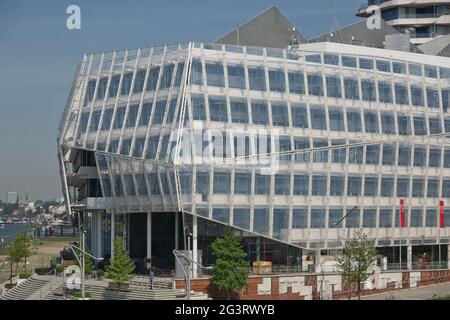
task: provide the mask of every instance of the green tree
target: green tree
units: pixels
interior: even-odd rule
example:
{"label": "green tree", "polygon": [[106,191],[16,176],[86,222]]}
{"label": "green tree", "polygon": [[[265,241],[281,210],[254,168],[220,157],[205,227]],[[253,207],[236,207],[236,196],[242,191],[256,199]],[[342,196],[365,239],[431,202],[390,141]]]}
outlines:
{"label": "green tree", "polygon": [[213,265],[214,275],[211,282],[216,285],[221,289],[226,290],[228,301],[231,297],[232,292],[238,292],[243,288],[247,286],[246,279],[248,272],[248,268],[249,264],[246,253],[242,249],[240,243],[240,238],[234,236],[230,227],[228,227],[224,236],[216,239],[212,244],[212,253],[214,257],[214,261]]}
{"label": "green tree", "polygon": [[337,257],[337,266],[342,275],[342,277],[348,281],[350,286],[350,298],[351,296],[351,283],[356,281],[357,285],[358,300],[361,298],[361,283],[372,277],[373,271],[369,271],[369,267],[376,261],[377,254],[374,241],[369,241],[366,234],[361,230],[356,230],[351,239],[345,242],[342,255]]}
{"label": "green tree", "polygon": [[[94,269],[95,267],[94,261],[93,258],[86,254],[84,256],[84,263],[85,271],[85,275],[90,275]],[[80,257],[81,257],[81,251],[79,250],[77,250],[77,256]],[[92,254],[88,247],[85,251],[89,254],[92,255]],[[81,270],[81,267],[79,262],[76,258],[76,265],[80,267]]]}
{"label": "green tree", "polygon": [[23,253],[24,249],[23,248],[23,244],[20,240],[16,238],[10,244],[7,249],[7,254],[8,258],[7,258],[10,263],[10,285],[12,285],[13,271],[13,265],[15,262],[16,266],[16,272],[17,270],[17,266],[23,257]]}
{"label": "green tree", "polygon": [[133,261],[129,258],[128,253],[124,248],[123,238],[117,236],[114,241],[114,255],[112,260],[110,264],[106,268],[106,276],[111,279],[114,283],[118,285],[118,291],[120,286],[128,282],[133,278],[132,274],[135,268]]}
{"label": "green tree", "polygon": [[22,257],[24,260],[24,265],[25,265],[24,269],[25,274],[27,271],[27,258],[31,256],[37,252],[37,244],[35,238],[31,237],[28,233],[24,232],[18,234],[17,239],[20,242],[22,250]]}

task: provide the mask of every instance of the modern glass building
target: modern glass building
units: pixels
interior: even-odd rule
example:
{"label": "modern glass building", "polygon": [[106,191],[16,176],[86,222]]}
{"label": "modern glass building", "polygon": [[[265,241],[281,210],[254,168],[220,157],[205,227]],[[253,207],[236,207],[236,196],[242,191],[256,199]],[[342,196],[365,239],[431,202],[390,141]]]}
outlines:
{"label": "modern glass building", "polygon": [[[88,243],[94,255],[108,258],[114,250],[113,236],[124,236],[130,254],[142,269],[146,258],[150,258],[153,266],[165,270],[176,269],[172,250],[191,248],[194,259],[207,266],[212,262],[210,244],[229,225],[243,236],[244,247],[251,261],[269,260],[278,266],[294,266],[304,271],[305,256],[342,248],[343,239],[361,227],[388,258],[389,263],[403,263],[409,268],[413,268],[418,256],[426,252],[436,261],[447,261],[450,236],[450,144],[446,136],[450,131],[450,58],[327,42],[297,45],[292,50],[218,44],[192,43],[85,55],[76,74],[72,90],[60,124],[58,143],[63,189],[71,213],[80,212],[88,235]],[[194,264],[194,275],[201,271]]]}

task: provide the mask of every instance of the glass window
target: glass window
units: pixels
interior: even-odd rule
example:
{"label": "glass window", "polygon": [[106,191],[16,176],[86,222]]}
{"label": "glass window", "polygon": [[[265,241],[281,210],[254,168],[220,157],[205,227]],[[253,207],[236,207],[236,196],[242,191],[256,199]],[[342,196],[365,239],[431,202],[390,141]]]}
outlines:
{"label": "glass window", "polygon": [[306,229],[308,226],[308,212],[306,208],[294,208],[292,214],[292,228],[295,229]]}
{"label": "glass window", "polygon": [[311,224],[310,228],[313,229],[318,229],[325,228],[325,216],[326,210],[324,209],[319,209],[313,208],[315,209],[311,209]]}
{"label": "glass window", "polygon": [[326,78],[327,92],[328,97],[340,98],[342,97],[341,90],[341,86],[340,77],[338,76],[327,76]]}
{"label": "glass window", "polygon": [[106,109],[104,112],[103,117],[102,126],[101,130],[108,130],[110,129],[113,113],[113,109]]}
{"label": "glass window", "polygon": [[251,192],[251,173],[240,173],[236,172],[235,174],[234,189],[234,193],[237,194],[250,194]]}
{"label": "glass window", "polygon": [[130,92],[132,79],[133,77],[133,73],[131,72],[129,73],[125,73],[122,80],[121,95],[128,95]]}
{"label": "glass window", "polygon": [[348,190],[347,195],[350,196],[357,196],[357,197],[361,196],[361,177],[353,177],[349,176],[348,179]]}
{"label": "glass window", "polygon": [[247,230],[249,230],[250,226],[250,212],[249,208],[234,208],[233,211],[233,225],[240,228]]}
{"label": "glass window", "polygon": [[134,85],[133,93],[140,93],[143,91],[144,83],[145,80],[146,70],[140,70],[136,72],[136,75]]}
{"label": "glass window", "polygon": [[286,91],[285,80],[285,75],[284,71],[280,70],[269,70],[269,77],[270,91],[279,92],[284,92]]}
{"label": "glass window", "polygon": [[126,123],[126,127],[135,127],[138,113],[139,107],[139,105],[131,105],[129,109]]}
{"label": "glass window", "polygon": [[416,146],[414,149],[414,166],[421,167],[425,167],[426,163],[426,149],[427,148],[423,147]]}
{"label": "glass window", "polygon": [[81,133],[85,133],[87,130],[88,122],[90,113],[89,112],[86,112],[82,113],[80,121],[80,129]]}
{"label": "glass window", "polygon": [[446,148],[444,151],[444,164],[443,162],[444,168],[450,168],[450,150]]}
{"label": "glass window", "polygon": [[360,111],[353,111],[347,110],[347,121],[348,131],[351,132],[361,132],[362,130],[361,115]]}
{"label": "glass window", "polygon": [[323,96],[323,87],[322,76],[319,74],[309,74],[307,75],[308,83],[308,91],[309,95],[318,96]]}
{"label": "glass window", "polygon": [[330,179],[330,196],[343,196],[344,188],[344,177],[342,176],[331,176]]}
{"label": "glass window", "polygon": [[382,128],[383,134],[395,134],[395,123],[394,116],[392,113],[388,112],[382,112],[381,115]]}
{"label": "glass window", "polygon": [[380,209],[379,227],[382,228],[388,228],[392,227],[392,209]]}
{"label": "glass window", "polygon": [[253,90],[265,91],[266,90],[265,79],[265,72],[263,67],[258,67],[250,68],[249,66],[248,70],[249,82],[250,89]]}
{"label": "glass window", "polygon": [[194,59],[192,60],[191,75],[191,80],[190,80],[192,84],[202,85],[203,83],[202,78],[203,80],[202,69],[202,64],[200,60]]}
{"label": "glass window", "polygon": [[426,121],[424,117],[415,116],[413,117],[414,123],[414,127],[415,135],[426,135],[427,133],[427,128]]}
{"label": "glass window", "polygon": [[324,64],[331,65],[339,65],[339,57],[338,55],[330,54],[324,54]]}
{"label": "glass window", "polygon": [[395,157],[396,145],[395,143],[393,144],[383,144],[383,151],[382,164],[385,165],[394,165],[395,163]]}
{"label": "glass window", "polygon": [[423,197],[424,195],[424,190],[425,184],[424,179],[416,178],[413,179],[412,190],[412,197]]}
{"label": "glass window", "polygon": [[283,231],[287,231],[288,227],[289,211],[288,209],[284,209],[274,208],[273,211],[273,237],[276,238],[280,239],[282,237],[282,233]]}
{"label": "glass window", "polygon": [[405,74],[407,73],[406,69],[406,65],[405,63],[397,62],[393,62],[393,72],[397,74]]}
{"label": "glass window", "polygon": [[438,148],[430,148],[429,155],[429,167],[439,168],[441,163],[441,150]]}
{"label": "glass window", "polygon": [[131,139],[124,139],[122,142],[121,150],[121,154],[123,155],[127,155],[128,156],[130,152],[131,146]]}
{"label": "glass window", "polygon": [[357,68],[357,62],[356,57],[350,56],[342,56],[342,64],[344,67]]}
{"label": "glass window", "polygon": [[256,172],[255,177],[255,194],[258,195],[269,195],[270,193],[271,180],[271,176],[269,175],[262,175]]}
{"label": "glass window", "polygon": [[343,209],[329,209],[329,228],[341,228],[343,224],[343,219],[342,221],[343,215]]}
{"label": "glass window", "polygon": [[179,62],[177,66],[176,76],[174,85],[177,87],[179,87],[181,83],[181,79],[184,71],[184,62]]}
{"label": "glass window", "polygon": [[441,124],[441,120],[438,118],[431,118],[430,116],[429,120],[429,124],[430,134],[441,134],[442,132]]}
{"label": "glass window", "polygon": [[143,156],[143,151],[145,143],[145,138],[143,137],[139,138],[138,137],[135,141],[134,149],[133,154],[134,157],[139,157],[139,158]]}
{"label": "glass window", "polygon": [[344,118],[342,109],[333,108],[329,108],[329,116],[330,130],[335,131],[345,131],[345,129]]}
{"label": "glass window", "polygon": [[409,63],[409,74],[411,75],[418,76],[422,77],[422,65],[419,64]]}
{"label": "glass window", "polygon": [[224,85],[224,72],[223,63],[209,62],[205,64],[206,68],[207,84],[212,86],[216,86],[223,87]]}
{"label": "glass window", "polygon": [[304,128],[308,128],[308,119],[306,105],[304,104],[291,104],[292,120],[293,124],[292,122],[293,127]]}
{"label": "glass window", "polygon": [[162,124],[164,120],[165,111],[167,102],[166,100],[160,100],[156,102],[156,104],[155,111],[153,116],[152,125],[158,124]]}
{"label": "glass window", "polygon": [[392,97],[392,87],[390,83],[384,82],[378,82],[379,94],[379,98],[380,102],[385,103],[391,103],[393,102]]}
{"label": "glass window", "polygon": [[399,152],[398,165],[401,166],[410,166],[411,164],[411,146],[407,145],[400,144],[399,148]]}
{"label": "glass window", "polygon": [[365,111],[364,113],[365,125],[365,129],[366,133],[377,133],[379,132],[378,127],[378,117],[377,113],[368,111]]}
{"label": "glass window", "polygon": [[367,145],[366,148],[366,164],[368,164],[379,165],[380,155],[380,146],[378,145]]}
{"label": "glass window", "polygon": [[358,208],[356,209],[350,209],[347,214],[345,221],[346,221],[346,227],[349,228],[359,228],[360,226],[360,209]]}
{"label": "glass window", "polygon": [[318,63],[320,64],[321,62],[321,55],[319,54],[316,54],[312,55],[307,55],[306,54],[305,59],[307,62]]}
{"label": "glass window", "polygon": [[311,116],[311,124],[313,129],[321,130],[325,130],[327,129],[325,108],[323,106],[316,105],[312,106],[311,106],[310,110]]}
{"label": "glass window", "polygon": [[303,73],[297,72],[289,72],[288,75],[289,85],[289,89],[290,93],[297,94],[305,94],[304,77]]}
{"label": "glass window", "polygon": [[450,131],[450,118],[449,120],[448,118],[444,120],[445,129],[445,133],[449,133]]}
{"label": "glass window", "polygon": [[230,98],[230,102],[232,121],[234,123],[248,123],[248,116],[247,101],[243,99],[234,98]]}
{"label": "glass window", "polygon": [[268,112],[267,103],[263,101],[252,101],[251,105],[252,109],[252,116],[253,124],[259,124],[268,125],[269,123]]}
{"label": "glass window", "polygon": [[366,177],[365,180],[365,188],[364,195],[367,196],[377,196],[378,194],[378,178],[376,177]]}
{"label": "glass window", "polygon": [[409,197],[409,182],[410,182],[409,178],[400,178],[400,176],[397,180],[397,196],[400,197]]}
{"label": "glass window", "polygon": [[191,95],[191,102],[192,106],[193,120],[206,120],[205,101],[205,97],[202,95]]}
{"label": "glass window", "polygon": [[308,195],[309,193],[309,176],[307,175],[295,175],[294,178],[294,190],[293,194],[296,195]]}
{"label": "glass window", "polygon": [[214,185],[213,190],[214,194],[229,194],[230,192],[230,173],[228,172],[221,172],[215,171],[214,174]]}
{"label": "glass window", "polygon": [[287,105],[283,102],[273,102],[271,103],[272,111],[272,121],[274,126],[289,126],[288,112]]}
{"label": "glass window", "polygon": [[377,70],[383,72],[391,72],[390,63],[389,61],[381,60],[376,60],[376,62]]}
{"label": "glass window", "polygon": [[150,138],[149,136],[147,147],[147,159],[155,159],[156,154],[158,146],[159,140],[159,136],[151,136]]}
{"label": "glass window", "polygon": [[326,176],[322,176],[314,175],[312,178],[312,195],[315,196],[326,196],[327,192],[327,178]]}
{"label": "glass window", "polygon": [[434,78],[438,78],[437,67],[429,65],[425,65],[424,67],[424,71],[425,77]]}
{"label": "glass window", "polygon": [[361,81],[362,93],[362,97],[364,101],[376,101],[376,95],[375,82],[370,80],[363,80]]}
{"label": "glass window", "polygon": [[211,121],[228,122],[227,107],[227,103],[225,97],[209,97],[209,101],[210,119]]}
{"label": "glass window", "polygon": [[437,217],[438,217],[437,213],[437,209],[427,209],[426,212],[425,227],[437,227]]}
{"label": "glass window", "polygon": [[398,114],[397,117],[399,135],[411,135],[412,133],[411,127],[410,120],[409,116],[405,115]]}
{"label": "glass window", "polygon": [[148,126],[150,119],[152,106],[152,102],[148,102],[150,103],[144,103],[142,107],[140,120],[139,122],[140,126]]}
{"label": "glass window", "polygon": [[160,89],[162,89],[169,88],[171,85],[174,68],[174,64],[168,64],[163,67],[163,70],[160,82]]}
{"label": "glass window", "polygon": [[96,132],[98,129],[100,120],[101,112],[100,110],[96,110],[98,111],[94,111],[92,114],[89,131],[92,132]]}
{"label": "glass window", "polygon": [[253,231],[258,233],[260,234],[267,235],[269,230],[269,216],[268,209],[266,208],[255,208],[254,211],[254,220]]}
{"label": "glass window", "polygon": [[209,194],[209,189],[210,191],[209,184],[210,181],[209,176],[209,172],[197,172],[196,176],[197,192],[197,193],[201,193],[202,197],[202,201],[207,201]]}
{"label": "glass window", "polygon": [[115,175],[113,176],[114,184],[114,188],[116,197],[120,197],[124,196],[123,188],[121,179],[120,175]]}
{"label": "glass window", "polygon": [[125,115],[126,107],[121,107],[117,108],[115,117],[113,129],[121,129],[123,125]]}
{"label": "glass window", "polygon": [[[310,143],[309,138],[303,138],[295,137],[294,140],[294,146],[295,150],[302,151],[300,150],[310,149]],[[297,152],[295,156],[295,161],[298,162],[305,163],[309,163],[310,161],[310,153],[309,151],[307,152]]]}
{"label": "glass window", "polygon": [[275,176],[275,195],[289,195],[290,193],[290,175],[288,174],[278,174],[276,175]]}
{"label": "glass window", "polygon": [[381,181],[381,192],[380,192],[382,197],[391,197],[393,196],[394,184],[394,179],[392,178],[387,177],[383,177]]}
{"label": "glass window", "polygon": [[115,97],[116,97],[119,89],[120,78],[120,74],[118,74],[112,76],[108,95],[110,98]]}
{"label": "glass window", "polygon": [[359,64],[361,69],[372,70],[374,69],[373,59],[365,58],[360,58],[359,60]]}
{"label": "glass window", "polygon": [[227,66],[228,76],[228,84],[230,88],[246,89],[245,74],[245,70],[243,65],[229,65]]}
{"label": "glass window", "polygon": [[444,112],[448,112],[448,110],[450,107],[450,89],[442,89],[441,92],[442,98],[443,110]]}
{"label": "glass window", "polygon": [[362,164],[363,162],[364,148],[361,146],[358,146],[354,147],[349,147],[349,163],[352,164]]}
{"label": "glass window", "polygon": [[332,162],[335,163],[339,163],[343,164],[346,163],[346,148],[341,146],[346,145],[345,144],[345,140],[333,140],[332,142],[332,146],[339,146],[341,147],[334,147],[336,148],[332,150]]}
{"label": "glass window", "polygon": [[450,180],[446,179],[443,179],[442,184],[442,197],[445,198],[450,198]]}
{"label": "glass window", "polygon": [[213,208],[212,211],[212,218],[215,220],[225,223],[229,224],[229,218],[230,218],[229,214],[230,209],[228,208]]}
{"label": "glass window", "polygon": [[411,212],[411,216],[410,227],[423,227],[423,213],[422,209],[412,209]]}
{"label": "glass window", "polygon": [[424,102],[423,91],[422,87],[415,86],[411,86],[411,91],[412,105],[418,107],[422,107],[424,106]]}
{"label": "glass window", "polygon": [[359,100],[359,91],[358,80],[356,79],[346,78],[345,80],[344,78],[345,96],[346,99]]}
{"label": "glass window", "polygon": [[431,88],[427,88],[427,103],[429,108],[438,108],[440,107],[439,96],[439,92],[437,89]]}
{"label": "glass window", "polygon": [[103,77],[105,78],[101,78],[99,81],[97,92],[97,100],[102,100],[105,98],[106,94],[106,90],[108,79],[107,77]]}
{"label": "glass window", "polygon": [[437,179],[430,179],[429,177],[428,181],[427,192],[427,197],[433,198],[437,198],[439,195],[439,180]]}
{"label": "glass window", "polygon": [[[316,162],[321,162],[325,163],[328,162],[328,149],[324,149],[320,151],[314,151],[313,157],[313,161]],[[314,139],[313,143],[313,147],[316,148],[323,148],[328,147],[328,142],[327,140],[319,139]]]}
{"label": "glass window", "polygon": [[408,105],[409,103],[408,95],[408,91],[406,86],[402,84],[396,83],[395,86],[395,91],[396,103],[399,104],[404,105]]}
{"label": "glass window", "polygon": [[363,214],[363,228],[375,228],[376,226],[376,217],[377,213],[376,209],[364,209]]}

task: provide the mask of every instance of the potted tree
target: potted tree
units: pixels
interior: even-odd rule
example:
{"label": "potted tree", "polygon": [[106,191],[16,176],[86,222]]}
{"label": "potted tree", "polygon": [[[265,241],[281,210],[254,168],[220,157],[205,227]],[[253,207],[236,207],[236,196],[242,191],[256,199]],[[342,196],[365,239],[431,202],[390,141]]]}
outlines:
{"label": "potted tree", "polygon": [[127,291],[129,287],[129,281],[133,278],[132,274],[135,268],[133,261],[130,258],[127,251],[124,249],[124,245],[122,237],[116,237],[114,241],[114,255],[110,265],[107,266],[106,271],[106,277],[112,280],[108,286],[109,289],[113,289],[119,291]]}

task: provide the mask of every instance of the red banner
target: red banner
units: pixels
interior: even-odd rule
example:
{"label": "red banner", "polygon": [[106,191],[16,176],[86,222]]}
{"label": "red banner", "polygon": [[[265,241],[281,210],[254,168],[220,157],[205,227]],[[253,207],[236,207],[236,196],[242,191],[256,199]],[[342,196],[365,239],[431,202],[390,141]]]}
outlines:
{"label": "red banner", "polygon": [[440,228],[444,228],[444,201],[441,200],[440,203]]}
{"label": "red banner", "polygon": [[400,199],[400,227],[403,228],[405,227],[405,216],[404,203],[404,199]]}

